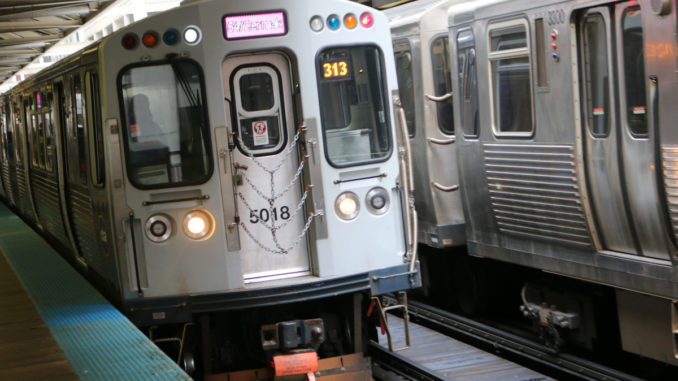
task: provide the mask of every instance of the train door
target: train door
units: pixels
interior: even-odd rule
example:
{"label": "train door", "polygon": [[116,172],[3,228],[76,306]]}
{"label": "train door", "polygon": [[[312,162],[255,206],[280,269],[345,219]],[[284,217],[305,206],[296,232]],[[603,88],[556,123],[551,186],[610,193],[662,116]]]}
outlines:
{"label": "train door", "polygon": [[68,222],[73,238],[76,257],[82,264],[87,263],[83,254],[83,227],[87,225],[87,220],[82,217],[88,209],[89,203],[87,198],[88,188],[85,124],[85,115],[84,92],[80,75],[78,71],[66,76],[65,85],[59,97],[65,111],[62,118],[65,122],[62,145],[63,146],[65,206]]}
{"label": "train door", "polygon": [[76,255],[76,258],[82,258],[81,252],[79,246],[72,230],[74,222],[72,204],[68,201],[71,194],[70,187],[72,174],[68,151],[68,137],[70,132],[71,112],[71,103],[69,98],[70,92],[69,84],[67,80],[63,82],[57,82],[55,85],[57,105],[58,128],[58,132],[55,139],[60,139],[60,145],[57,154],[61,156],[57,157],[58,167],[60,183],[63,185],[60,188],[60,195],[61,212],[64,226],[73,251]]}
{"label": "train door", "polygon": [[667,241],[664,236],[664,220],[660,207],[656,169],[661,167],[657,165],[654,138],[654,134],[650,133],[646,98],[648,81],[645,74],[643,28],[640,8],[634,0],[605,7],[592,8],[584,11],[578,25],[582,96],[581,102],[585,141],[585,162],[590,193],[602,248],[607,250],[669,260]]}
{"label": "train door", "polygon": [[[305,231],[301,182],[301,167],[296,148],[297,132],[294,124],[289,63],[286,57],[281,54],[256,54],[245,56],[229,57],[222,63],[222,74],[227,112],[233,127],[235,147],[231,153],[235,173],[227,174],[220,170],[221,176],[233,176],[234,194],[237,210],[240,216],[241,261],[245,282],[297,276],[308,274],[310,267]],[[218,151],[222,152],[228,142],[218,141]]]}

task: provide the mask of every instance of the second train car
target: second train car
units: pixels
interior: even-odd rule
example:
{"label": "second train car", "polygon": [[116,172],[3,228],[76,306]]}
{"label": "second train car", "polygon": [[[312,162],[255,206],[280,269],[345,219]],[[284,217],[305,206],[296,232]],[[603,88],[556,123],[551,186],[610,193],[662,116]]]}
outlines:
{"label": "second train car", "polygon": [[368,332],[364,317],[371,296],[418,287],[420,281],[411,227],[415,225],[406,152],[400,148],[392,99],[398,92],[387,18],[377,11],[349,1],[293,1],[252,0],[247,2],[191,1],[116,32],[15,87],[2,97],[1,196],[25,219],[64,250],[88,277],[104,288],[128,316],[161,345],[170,345],[185,368],[206,375],[266,365],[274,355],[311,351],[325,357],[364,351]]}
{"label": "second train car", "polygon": [[[553,287],[534,282],[523,287],[523,312],[543,328],[555,346],[565,336],[593,346],[600,336],[599,328],[617,330],[624,350],[664,362],[678,365],[678,271],[676,187],[677,137],[674,124],[678,118],[676,106],[676,33],[678,10],[674,1],[517,1],[482,2],[468,11],[450,8],[449,15],[452,65],[458,161],[469,252],[474,255],[534,268],[560,276]],[[562,279],[574,279],[610,287],[581,292]]]}

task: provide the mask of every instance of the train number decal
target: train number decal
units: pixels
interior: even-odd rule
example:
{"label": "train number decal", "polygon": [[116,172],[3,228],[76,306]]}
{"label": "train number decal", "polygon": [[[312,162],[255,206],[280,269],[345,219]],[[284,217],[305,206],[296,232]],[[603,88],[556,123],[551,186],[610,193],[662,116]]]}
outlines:
{"label": "train number decal", "polygon": [[547,22],[549,26],[557,25],[565,23],[566,15],[565,16],[565,11],[562,9],[558,9],[556,10],[551,10],[547,12]]}
{"label": "train number decal", "polygon": [[288,220],[290,216],[289,206],[283,206],[279,208],[275,207],[269,209],[265,208],[259,209],[255,209],[250,211],[250,217],[249,222],[253,224],[259,223],[260,221],[265,223],[271,220],[275,221],[282,220]]}

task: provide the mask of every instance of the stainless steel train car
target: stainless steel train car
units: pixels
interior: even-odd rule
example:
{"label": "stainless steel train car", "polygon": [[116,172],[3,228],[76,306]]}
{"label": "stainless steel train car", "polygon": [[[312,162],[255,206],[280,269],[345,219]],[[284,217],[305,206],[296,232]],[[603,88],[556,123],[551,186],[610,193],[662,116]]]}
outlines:
{"label": "stainless steel train car", "polygon": [[[611,307],[617,320],[603,322],[609,327],[618,326],[622,346],[626,351],[672,364],[678,364],[678,275],[676,197],[676,157],[678,138],[673,123],[678,119],[676,77],[676,33],[678,10],[674,1],[590,1],[539,1],[513,0],[488,3],[460,12],[451,7],[449,12],[451,52],[453,71],[454,115],[461,191],[465,213],[468,249],[471,254],[529,267],[613,289]],[[589,327],[596,318],[595,294],[577,294],[573,289],[529,285],[523,288],[523,312],[556,336],[569,332],[593,341],[597,333]]]}
{"label": "stainless steel train car", "polygon": [[450,67],[447,8],[457,0],[420,0],[386,10],[392,34],[401,101],[406,117],[413,164],[417,169],[414,173],[415,189],[415,201],[418,217],[418,241],[430,247],[440,248],[458,246],[465,244],[464,217],[460,198],[458,168],[456,164],[456,151],[453,115],[453,99]]}
{"label": "stainless steel train car", "polygon": [[412,229],[415,224],[406,141],[397,127],[396,76],[387,18],[377,11],[349,1],[253,0],[245,2],[191,1],[116,32],[15,87],[2,97],[1,194],[5,201],[57,245],[141,327],[159,343],[176,346],[176,354],[185,367],[209,374],[259,366],[276,354],[314,349],[322,357],[363,351],[367,332],[364,315],[372,296],[413,288],[421,284]]}

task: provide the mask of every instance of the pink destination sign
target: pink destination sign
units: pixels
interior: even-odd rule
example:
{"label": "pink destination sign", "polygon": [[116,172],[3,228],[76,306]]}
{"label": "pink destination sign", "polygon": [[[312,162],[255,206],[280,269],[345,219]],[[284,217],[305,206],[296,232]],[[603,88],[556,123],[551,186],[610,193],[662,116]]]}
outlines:
{"label": "pink destination sign", "polygon": [[226,39],[237,39],[270,36],[282,35],[286,34],[286,28],[284,12],[280,11],[279,12],[257,13],[259,14],[233,15],[224,17],[224,30]]}

